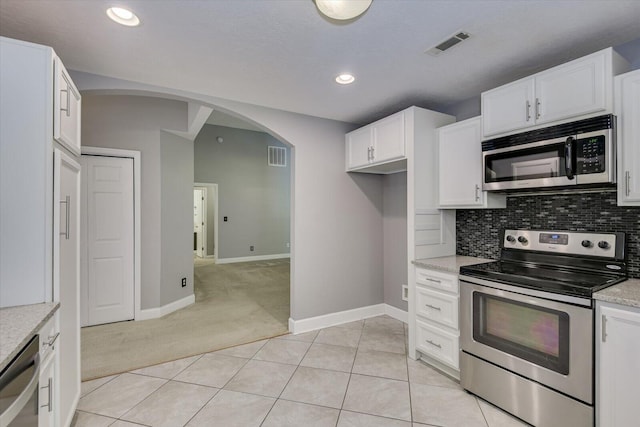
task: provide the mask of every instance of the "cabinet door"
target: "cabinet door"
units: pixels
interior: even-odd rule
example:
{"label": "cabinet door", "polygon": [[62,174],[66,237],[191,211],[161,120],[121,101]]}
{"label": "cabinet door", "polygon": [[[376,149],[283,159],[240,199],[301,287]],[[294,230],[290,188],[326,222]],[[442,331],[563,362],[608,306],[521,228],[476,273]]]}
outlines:
{"label": "cabinet door", "polygon": [[618,119],[618,205],[625,206],[640,206],[640,119],[640,73],[640,69],[616,78],[616,112]]}
{"label": "cabinet door", "polygon": [[566,64],[536,75],[535,84],[536,99],[534,108],[536,123],[541,124],[595,112],[607,110],[606,93],[608,84],[610,92],[612,80],[606,78],[605,67],[607,51],[605,51]]}
{"label": "cabinet door", "polygon": [[346,152],[347,157],[346,161],[348,170],[349,170],[370,164],[371,159],[372,137],[372,129],[369,125],[365,127],[346,134],[346,143],[347,147]]}
{"label": "cabinet door", "polygon": [[38,416],[38,427],[52,427],[56,426],[56,395],[57,379],[59,378],[56,374],[56,357],[55,352],[47,357],[43,362],[40,369],[39,383],[38,400],[39,409]]}
{"label": "cabinet door", "polygon": [[62,425],[69,425],[74,414],[80,392],[80,313],[79,309],[80,289],[80,164],[56,148],[54,155],[54,231],[54,300],[60,302],[59,316],[60,334],[58,347],[60,380],[59,388],[60,392],[58,406]]}
{"label": "cabinet door", "polygon": [[482,206],[484,202],[483,197],[482,182],[481,122],[479,117],[438,129],[439,166],[439,203],[441,207],[460,206]]}
{"label": "cabinet door", "polygon": [[639,414],[638,410],[637,387],[640,382],[640,373],[638,358],[640,354],[640,310],[627,309],[622,307],[616,308],[609,306],[599,306],[599,312],[598,321],[601,326],[597,329],[599,336],[597,342],[599,352],[597,386],[597,409],[598,425],[604,427],[628,426],[637,425]]}
{"label": "cabinet door", "polygon": [[534,112],[534,78],[528,78],[511,83],[486,92],[482,93],[481,97],[482,103],[482,121],[484,136],[486,137],[518,129],[527,128],[535,123]]}
{"label": "cabinet door", "polygon": [[74,84],[59,58],[55,58],[54,101],[54,138],[64,146],[76,155],[80,155],[81,151],[81,100],[80,93]]}
{"label": "cabinet door", "polygon": [[405,137],[404,112],[400,112],[379,121],[373,125],[373,138],[374,140],[372,158],[374,163],[401,158],[405,156]]}

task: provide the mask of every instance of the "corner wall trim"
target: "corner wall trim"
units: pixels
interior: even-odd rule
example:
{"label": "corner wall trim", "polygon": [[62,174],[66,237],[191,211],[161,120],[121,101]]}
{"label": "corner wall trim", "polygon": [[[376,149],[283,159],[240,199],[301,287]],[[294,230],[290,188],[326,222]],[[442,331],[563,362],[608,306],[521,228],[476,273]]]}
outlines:
{"label": "corner wall trim", "polygon": [[401,321],[406,324],[407,322],[408,324],[408,312],[388,304],[385,304],[385,314],[397,320]]}
{"label": "corner wall trim", "polygon": [[289,319],[289,333],[296,334],[307,332],[351,322],[386,314],[396,319],[406,323],[408,318],[408,313],[384,303],[358,308],[299,320]]}
{"label": "corner wall trim", "polygon": [[166,315],[195,303],[195,293],[188,296],[165,305],[160,307],[147,309],[141,309],[138,316],[137,315],[135,321],[142,320],[147,320],[162,317]]}
{"label": "corner wall trim", "polygon": [[265,255],[244,257],[228,258],[219,258],[216,260],[216,264],[223,264],[243,262],[258,261],[279,259],[290,258],[290,253],[282,253],[284,254],[279,254]]}

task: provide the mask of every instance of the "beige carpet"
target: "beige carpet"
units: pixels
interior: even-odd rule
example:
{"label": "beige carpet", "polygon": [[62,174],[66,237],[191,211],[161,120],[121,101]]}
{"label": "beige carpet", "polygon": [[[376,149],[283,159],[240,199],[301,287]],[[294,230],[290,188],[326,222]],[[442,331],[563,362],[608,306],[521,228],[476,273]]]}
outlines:
{"label": "beige carpet", "polygon": [[207,259],[195,261],[194,278],[196,303],[159,319],[115,323],[83,328],[81,337],[82,357],[82,380],[86,380],[110,375],[249,342],[287,333],[290,302],[290,266],[289,259],[217,265]]}

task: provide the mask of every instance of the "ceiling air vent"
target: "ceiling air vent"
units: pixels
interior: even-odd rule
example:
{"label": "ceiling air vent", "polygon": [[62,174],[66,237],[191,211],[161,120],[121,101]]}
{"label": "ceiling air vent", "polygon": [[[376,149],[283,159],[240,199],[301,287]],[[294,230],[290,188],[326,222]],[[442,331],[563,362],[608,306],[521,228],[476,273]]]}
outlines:
{"label": "ceiling air vent", "polygon": [[426,53],[433,56],[437,56],[456,45],[469,38],[471,36],[465,32],[460,31],[453,35],[449,38],[443,41],[434,47],[430,49],[425,52]]}

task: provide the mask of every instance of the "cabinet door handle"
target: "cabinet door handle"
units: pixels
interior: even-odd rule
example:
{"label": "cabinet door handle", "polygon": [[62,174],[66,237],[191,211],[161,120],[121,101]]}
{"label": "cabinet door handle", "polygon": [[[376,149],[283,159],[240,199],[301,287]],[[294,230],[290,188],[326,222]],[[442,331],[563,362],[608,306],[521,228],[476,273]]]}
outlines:
{"label": "cabinet door handle", "polygon": [[540,106],[541,104],[539,98],[536,98],[535,111],[536,119],[539,119],[541,115],[540,112]]}
{"label": "cabinet door handle", "polygon": [[630,194],[630,182],[631,176],[630,171],[625,171],[625,195],[628,197]]}
{"label": "cabinet door handle", "polygon": [[480,189],[479,185],[476,184],[475,187],[475,200],[477,203],[480,199],[479,191]]}
{"label": "cabinet door handle", "polygon": [[70,117],[70,90],[68,89],[64,89],[60,90],[61,94],[63,91],[66,95],[66,108],[60,108],[60,110],[65,112],[67,117]]}
{"label": "cabinet door handle", "polygon": [[526,120],[527,122],[530,121],[531,117],[530,111],[531,107],[531,104],[529,100],[527,100],[526,103]]}
{"label": "cabinet door handle", "polygon": [[606,315],[603,314],[601,317],[601,340],[603,343],[606,342],[606,322],[607,320]]}
{"label": "cabinet door handle", "polygon": [[442,282],[440,280],[432,279],[427,277],[426,279],[425,277],[426,280],[431,282],[438,283],[438,284]]}
{"label": "cabinet door handle", "polygon": [[61,232],[60,231],[60,235],[64,235],[65,236],[65,240],[69,240],[70,238],[70,196],[66,196],[64,201],[60,201],[60,204],[64,204],[65,206],[65,231]]}
{"label": "cabinet door handle", "polygon": [[441,349],[442,347],[441,345],[430,340],[426,340],[427,343],[432,345],[433,346],[438,348]]}
{"label": "cabinet door handle", "polygon": [[441,311],[441,308],[439,307],[428,304],[425,305],[425,306],[432,309],[439,311]]}
{"label": "cabinet door handle", "polygon": [[48,403],[39,407],[43,408],[47,406],[49,414],[53,409],[53,401],[52,403],[53,397],[53,391],[52,393],[53,386],[52,381],[54,380],[50,377],[49,376],[48,383],[46,386],[42,387],[43,389],[46,388],[48,392]]}

